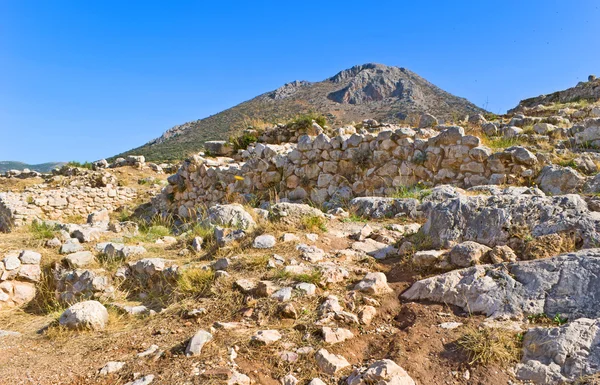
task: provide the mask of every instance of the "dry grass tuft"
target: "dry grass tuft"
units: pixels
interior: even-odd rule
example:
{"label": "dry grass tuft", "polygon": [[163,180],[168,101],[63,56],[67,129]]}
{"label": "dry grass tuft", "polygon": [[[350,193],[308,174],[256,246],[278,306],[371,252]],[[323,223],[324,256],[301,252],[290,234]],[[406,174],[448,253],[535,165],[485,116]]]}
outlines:
{"label": "dry grass tuft", "polygon": [[318,216],[308,216],[302,219],[302,225],[304,230],[311,232],[327,232],[327,221],[324,217]]}
{"label": "dry grass tuft", "polygon": [[470,364],[475,364],[486,365],[494,363],[505,364],[516,362],[520,359],[521,349],[521,343],[517,335],[509,331],[503,329],[483,328],[478,328],[470,326],[458,340],[455,344],[469,356]]}
{"label": "dry grass tuft", "polygon": [[188,269],[183,271],[182,271],[177,280],[176,285],[176,292],[181,295],[189,297],[202,297],[210,294],[215,278],[214,272],[212,270],[194,269]]}

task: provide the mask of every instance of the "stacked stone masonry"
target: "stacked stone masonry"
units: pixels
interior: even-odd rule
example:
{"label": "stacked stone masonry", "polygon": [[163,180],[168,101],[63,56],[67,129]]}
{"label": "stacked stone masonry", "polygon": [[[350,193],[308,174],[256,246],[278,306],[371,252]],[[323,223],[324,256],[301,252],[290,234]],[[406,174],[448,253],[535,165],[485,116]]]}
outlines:
{"label": "stacked stone masonry", "polygon": [[99,188],[85,187],[73,187],[50,190],[38,189],[30,189],[21,193],[5,192],[0,194],[0,231],[9,232],[13,227],[25,225],[36,219],[48,219],[57,220],[79,215],[84,216],[102,209],[107,209],[111,211],[132,200],[136,197],[136,189],[121,187],[108,186]]}
{"label": "stacked stone masonry", "polygon": [[533,180],[545,162],[523,147],[512,147],[496,153],[482,144],[478,137],[465,134],[464,129],[457,126],[419,129],[388,127],[379,132],[344,134],[331,138],[324,134],[316,136],[301,135],[296,144],[273,145],[258,143],[241,153],[242,163],[229,158],[207,159],[196,155],[184,162],[176,174],[169,177],[169,184],[154,201],[155,208],[185,216],[201,205],[231,200],[235,195],[249,199],[252,195],[268,199],[269,191],[292,201],[311,201],[318,204],[346,200],[358,196],[379,196],[392,195],[400,188],[421,183],[426,185],[451,184],[464,187],[489,184],[519,184]]}

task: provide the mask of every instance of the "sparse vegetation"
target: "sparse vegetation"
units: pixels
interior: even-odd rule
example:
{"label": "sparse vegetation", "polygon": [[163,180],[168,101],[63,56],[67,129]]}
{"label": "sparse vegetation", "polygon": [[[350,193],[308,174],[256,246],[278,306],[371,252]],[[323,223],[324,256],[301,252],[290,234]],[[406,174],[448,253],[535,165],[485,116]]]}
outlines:
{"label": "sparse vegetation", "polygon": [[528,316],[527,318],[530,323],[536,324],[540,324],[561,326],[567,323],[568,321],[567,317],[562,317],[560,314],[556,314],[553,318],[544,313],[539,314],[533,314]]}
{"label": "sparse vegetation", "polygon": [[321,216],[315,216],[308,216],[302,219],[302,225],[304,230],[311,232],[327,232],[327,222],[325,218]]}
{"label": "sparse vegetation", "polygon": [[298,274],[293,276],[293,280],[300,282],[309,283],[317,285],[319,285],[323,277],[322,273],[320,271],[316,270],[310,273]]}
{"label": "sparse vegetation", "polygon": [[313,120],[322,127],[326,126],[327,122],[326,118],[322,115],[314,113],[307,113],[309,114],[300,115],[294,118],[288,122],[288,126],[289,125],[299,130],[306,130],[312,127]]}
{"label": "sparse vegetation", "polygon": [[526,144],[525,140],[519,137],[506,138],[506,137],[489,138],[484,136],[482,139],[483,144],[492,149],[500,149],[500,150],[514,146]]}
{"label": "sparse vegetation", "polygon": [[46,240],[51,239],[55,237],[56,233],[59,229],[57,225],[44,221],[33,220],[29,228],[33,238],[36,240]]}
{"label": "sparse vegetation", "polygon": [[497,329],[485,327],[480,328],[468,327],[461,337],[457,340],[456,345],[469,356],[470,364],[488,365],[493,363],[500,364],[508,364],[516,362],[520,359],[521,349],[519,338],[512,332],[502,329]]}
{"label": "sparse vegetation", "polygon": [[92,169],[92,163],[88,162],[87,161],[82,163],[77,161],[71,161],[67,163],[66,166],[70,167],[74,167],[88,169]]}
{"label": "sparse vegetation", "polygon": [[367,223],[368,221],[367,219],[354,213],[352,213],[346,218],[344,218],[340,221],[347,223],[352,222]]}
{"label": "sparse vegetation", "polygon": [[398,199],[407,198],[411,198],[420,200],[426,197],[431,194],[431,190],[422,184],[416,184],[411,186],[402,186],[398,188],[395,193],[390,196],[393,198],[400,198]]}
{"label": "sparse vegetation", "polygon": [[252,133],[245,132],[238,136],[234,136],[230,137],[229,141],[233,144],[233,148],[236,153],[239,150],[245,150],[249,145],[258,141],[258,138]]}
{"label": "sparse vegetation", "polygon": [[191,269],[186,269],[181,272],[177,280],[176,287],[177,293],[186,296],[190,296],[196,298],[207,296],[210,292],[215,279],[214,272],[210,269],[201,269],[193,268]]}

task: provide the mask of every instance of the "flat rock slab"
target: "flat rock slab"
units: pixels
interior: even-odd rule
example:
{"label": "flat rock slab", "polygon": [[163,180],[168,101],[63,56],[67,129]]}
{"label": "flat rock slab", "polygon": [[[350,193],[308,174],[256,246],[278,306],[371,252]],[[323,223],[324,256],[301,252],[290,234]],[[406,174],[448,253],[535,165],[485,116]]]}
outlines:
{"label": "flat rock slab", "polygon": [[401,295],[403,299],[410,300],[424,300],[455,305],[469,312],[486,314],[490,318],[513,319],[522,319],[525,315],[538,314],[546,314],[552,317],[558,314],[569,319],[600,317],[600,249],[588,249],[540,260],[518,262],[505,265],[481,265],[453,271],[419,281]]}
{"label": "flat rock slab", "polygon": [[525,381],[532,381],[537,384],[553,384],[570,382],[598,372],[600,365],[600,319],[581,318],[560,327],[549,328],[541,327],[531,329],[525,334],[523,342],[523,355],[521,364],[517,365],[516,372],[518,378]]}
{"label": "flat rock slab", "polygon": [[473,241],[490,247],[507,244],[512,236],[512,229],[519,228],[527,229],[533,237],[564,232],[574,233],[582,240],[584,247],[594,247],[600,243],[600,212],[590,211],[582,196],[574,194],[555,196],[545,196],[541,190],[521,187],[511,187],[503,189],[487,186],[482,195],[466,195],[459,189],[448,186],[438,186],[432,190],[432,194],[426,198],[420,208],[427,216],[427,222],[420,228],[420,233],[432,242],[431,248],[443,248],[466,241]]}

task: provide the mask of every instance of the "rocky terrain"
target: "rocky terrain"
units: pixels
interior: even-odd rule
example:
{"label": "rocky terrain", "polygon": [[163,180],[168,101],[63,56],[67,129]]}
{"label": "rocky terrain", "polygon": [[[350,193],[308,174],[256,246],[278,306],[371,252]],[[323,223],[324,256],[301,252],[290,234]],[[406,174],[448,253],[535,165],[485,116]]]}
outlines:
{"label": "rocky terrain", "polygon": [[440,119],[451,120],[471,114],[484,113],[485,111],[466,100],[445,92],[407,69],[370,63],[344,70],[332,77],[320,82],[295,81],[284,85],[278,89],[264,94],[219,113],[206,118],[176,126],[168,130],[160,137],[140,147],[131,150],[117,156],[144,155],[148,160],[159,161],[181,159],[201,150],[204,142],[208,140],[224,140],[246,128],[247,124],[260,125],[287,121],[301,114],[313,113],[325,116],[329,123],[336,126],[362,121],[366,116],[384,122],[396,122],[417,117],[424,112],[434,114]]}
{"label": "rocky terrain", "polygon": [[[600,159],[600,98],[593,95],[599,82],[592,78],[562,96],[525,101],[505,116],[473,114],[452,120],[422,112],[415,121],[384,123],[372,118],[356,119],[359,123],[335,125],[305,116],[286,124],[247,128],[229,140],[206,142],[205,149],[176,164],[154,164],[141,155],[98,161],[85,168],[66,166],[52,173],[8,172],[0,176],[0,384],[221,384],[346,385],[479,384],[597,384],[600,380]],[[373,73],[355,67],[327,81],[344,86],[327,95],[339,104],[381,103],[411,88],[381,81],[377,92],[363,92]],[[299,81],[262,97],[284,101],[312,84]],[[428,103],[429,97],[412,89],[414,105]],[[388,70],[399,77],[403,70]]]}

